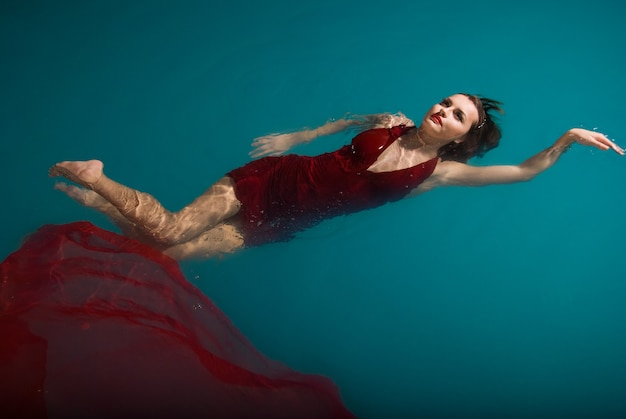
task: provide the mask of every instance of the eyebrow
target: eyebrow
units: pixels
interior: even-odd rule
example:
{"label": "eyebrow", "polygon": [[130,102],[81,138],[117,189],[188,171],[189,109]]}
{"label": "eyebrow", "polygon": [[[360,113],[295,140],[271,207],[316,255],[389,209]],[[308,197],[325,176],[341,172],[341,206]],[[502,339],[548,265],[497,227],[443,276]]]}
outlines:
{"label": "eyebrow", "polygon": [[[467,116],[463,110],[461,108],[457,106],[458,111],[461,113],[463,119],[466,120],[467,120]],[[446,98],[451,102],[452,105],[454,105],[454,102],[452,98],[450,97]]]}

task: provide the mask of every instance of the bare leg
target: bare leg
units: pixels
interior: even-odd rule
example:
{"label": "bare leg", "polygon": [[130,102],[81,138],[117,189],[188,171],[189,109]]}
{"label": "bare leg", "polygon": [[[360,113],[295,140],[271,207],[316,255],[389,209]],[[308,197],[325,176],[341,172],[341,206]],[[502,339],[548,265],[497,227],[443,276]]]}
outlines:
{"label": "bare leg", "polygon": [[165,254],[177,260],[198,259],[204,259],[223,256],[224,254],[233,253],[242,248],[244,244],[243,237],[238,229],[232,224],[225,222],[207,230],[197,237],[187,242],[173,246],[164,250]]}
{"label": "bare leg", "polygon": [[155,245],[155,243],[146,242],[145,238],[138,232],[133,223],[126,219],[114,206],[99,195],[94,191],[73,185],[71,185],[61,182],[54,184],[55,189],[61,191],[82,205],[94,209],[108,217],[113,223],[119,227],[124,235],[131,238],[136,239],[150,245]]}
{"label": "bare leg", "polygon": [[[206,231],[190,241],[173,246],[164,250],[165,254],[177,260],[194,259],[202,259],[221,256],[227,253],[233,253],[242,248],[244,243],[242,235],[236,226],[230,223],[221,223]],[[92,190],[60,182],[55,184],[54,188],[64,193],[82,205],[97,210],[105,215],[120,228],[125,236],[138,240],[152,246],[156,245],[139,232],[132,223],[128,220],[111,204]]]}
{"label": "bare leg", "polygon": [[129,188],[110,179],[102,172],[103,164],[96,160],[82,162],[64,162],[54,165],[49,172],[50,176],[62,176],[87,188],[91,189],[114,206],[125,219],[132,223],[141,234],[148,237],[163,248],[167,248],[193,239],[205,231],[234,215],[239,211],[240,204],[235,195],[232,180],[227,177],[221,179],[190,204],[177,213],[168,212],[152,195]]}

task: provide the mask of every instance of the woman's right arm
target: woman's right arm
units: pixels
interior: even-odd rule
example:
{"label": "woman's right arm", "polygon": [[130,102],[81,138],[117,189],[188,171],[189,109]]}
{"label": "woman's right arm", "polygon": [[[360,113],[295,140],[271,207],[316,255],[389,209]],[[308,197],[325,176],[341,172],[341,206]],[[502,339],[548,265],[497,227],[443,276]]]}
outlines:
{"label": "woman's right arm", "polygon": [[376,114],[346,117],[338,120],[331,120],[319,127],[290,133],[280,134],[272,134],[265,136],[255,138],[252,145],[253,149],[249,154],[253,157],[272,156],[280,155],[295,145],[303,143],[307,143],[318,137],[337,133],[353,127],[358,127],[362,129],[368,129],[382,127],[389,127],[402,124],[409,125],[414,123],[403,114],[400,113],[396,114]]}
{"label": "woman's right arm", "polygon": [[624,150],[604,135],[600,133],[579,128],[569,130],[560,137],[554,145],[531,157],[518,165],[487,166],[479,167],[452,161],[441,162],[434,171],[436,182],[433,186],[481,186],[495,184],[501,184],[528,181],[554,165],[560,157],[572,144],[577,143],[582,145],[595,147],[601,150],[612,150],[621,155],[625,154]]}

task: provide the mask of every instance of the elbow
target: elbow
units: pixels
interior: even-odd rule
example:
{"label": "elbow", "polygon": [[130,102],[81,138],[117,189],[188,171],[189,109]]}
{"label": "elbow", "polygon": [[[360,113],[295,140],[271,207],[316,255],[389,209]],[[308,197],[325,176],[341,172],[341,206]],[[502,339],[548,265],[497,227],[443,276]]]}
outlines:
{"label": "elbow", "polygon": [[535,178],[536,174],[532,173],[524,173],[520,178],[519,182],[528,182]]}
{"label": "elbow", "polygon": [[519,182],[528,182],[535,178],[536,177],[538,173],[534,171],[522,168],[519,169],[521,169],[519,173]]}

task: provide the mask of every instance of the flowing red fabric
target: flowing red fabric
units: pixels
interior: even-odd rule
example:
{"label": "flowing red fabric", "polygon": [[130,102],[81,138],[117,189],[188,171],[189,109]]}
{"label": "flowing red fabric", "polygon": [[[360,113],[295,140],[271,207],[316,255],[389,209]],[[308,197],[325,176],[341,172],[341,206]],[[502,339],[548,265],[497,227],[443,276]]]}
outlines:
{"label": "flowing red fabric", "polygon": [[299,373],[260,354],[212,302],[185,279],[174,260],[142,244],[98,228],[86,221],[67,225],[42,227],[0,265],[0,417],[100,418],[123,417],[266,417],[271,418],[354,417],[342,404],[337,389],[329,379],[319,376]]}

